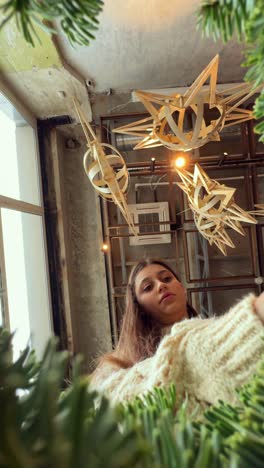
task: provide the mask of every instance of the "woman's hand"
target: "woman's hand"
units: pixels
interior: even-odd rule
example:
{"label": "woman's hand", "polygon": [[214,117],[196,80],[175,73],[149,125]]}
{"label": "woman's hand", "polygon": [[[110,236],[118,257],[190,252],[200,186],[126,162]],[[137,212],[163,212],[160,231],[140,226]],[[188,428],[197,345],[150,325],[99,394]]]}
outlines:
{"label": "woman's hand", "polygon": [[255,311],[257,315],[264,325],[264,292],[263,292],[255,299],[254,303]]}

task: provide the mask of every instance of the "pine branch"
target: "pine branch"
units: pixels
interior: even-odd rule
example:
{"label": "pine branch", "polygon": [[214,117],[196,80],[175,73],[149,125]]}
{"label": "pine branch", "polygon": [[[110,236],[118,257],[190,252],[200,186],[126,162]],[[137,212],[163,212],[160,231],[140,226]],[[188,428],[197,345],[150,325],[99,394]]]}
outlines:
{"label": "pine branch", "polygon": [[[197,23],[198,27],[206,37],[211,37],[216,40],[221,38],[225,43],[231,39],[236,34],[238,39],[245,41],[245,61],[243,65],[249,67],[244,80],[248,80],[254,86],[264,85],[264,4],[263,0],[207,0],[201,4],[198,14],[198,19]],[[256,119],[264,119],[264,98],[263,93],[256,99],[254,109],[254,115]],[[260,141],[264,142],[264,123],[262,120],[255,128],[255,132],[261,134]]]}
{"label": "pine branch", "polygon": [[244,38],[247,19],[249,13],[250,3],[246,0],[214,0],[212,1],[207,1],[203,2],[199,10],[197,24],[200,30],[201,29],[204,36],[208,37],[212,37],[216,40],[220,38],[226,43],[236,33],[239,40]]}
{"label": "pine branch", "polygon": [[68,356],[66,352],[56,352],[56,340],[51,340],[48,344],[41,363],[36,363],[33,355],[27,348],[15,363],[12,362],[12,351],[11,347],[12,335],[5,331],[0,329],[0,403],[1,413],[0,436],[0,466],[11,468],[83,468],[87,467],[100,468],[106,467],[115,468],[138,467],[138,461],[145,449],[140,444],[136,444],[136,435],[128,430],[125,435],[120,433],[116,411],[111,408],[107,400],[103,399],[99,402],[95,393],[89,391],[87,378],[79,374],[79,359],[75,364],[73,381],[67,390],[62,391]]}
{"label": "pine branch", "polygon": [[26,41],[34,47],[35,41],[39,39],[36,26],[38,26],[50,34],[57,32],[46,22],[51,22],[57,20],[60,22],[61,27],[71,44],[89,45],[90,41],[95,38],[94,33],[98,28],[98,16],[103,8],[103,0],[10,0],[6,0],[0,7],[0,12],[4,17],[0,25],[0,30],[14,17],[19,30],[23,35]]}
{"label": "pine branch", "polygon": [[80,358],[75,361],[73,372],[73,380],[67,389],[63,391],[63,382],[68,360],[67,352],[56,352],[56,340],[51,340],[48,344],[42,360],[39,364],[27,348],[16,362],[12,363],[12,336],[7,332],[0,329],[0,400],[1,414],[0,437],[0,466],[11,468],[105,468],[214,468],[262,466],[264,454],[264,360],[251,382],[239,393],[241,403],[239,407],[234,407],[223,402],[207,411],[202,421],[193,421],[187,416],[188,400],[181,404],[174,385],[166,389],[156,388],[151,392],[128,403],[112,408],[107,400],[90,391],[88,378],[79,374]]}

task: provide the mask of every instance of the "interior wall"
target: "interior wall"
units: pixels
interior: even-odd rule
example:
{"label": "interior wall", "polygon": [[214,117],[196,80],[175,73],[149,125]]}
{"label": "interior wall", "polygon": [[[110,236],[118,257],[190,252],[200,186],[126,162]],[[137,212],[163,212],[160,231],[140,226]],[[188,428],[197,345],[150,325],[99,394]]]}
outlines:
{"label": "interior wall", "polygon": [[72,305],[71,303],[72,316],[77,334],[76,351],[82,354],[84,358],[84,369],[89,373],[93,368],[95,359],[101,354],[111,350],[111,335],[104,261],[104,257],[100,250],[100,246],[102,242],[101,221],[100,217],[99,200],[83,169],[82,159],[86,149],[83,137],[78,138],[78,142],[81,142],[81,147],[67,149],[68,135],[59,131],[61,158],[65,203],[68,234],[68,248],[70,252],[71,291]]}

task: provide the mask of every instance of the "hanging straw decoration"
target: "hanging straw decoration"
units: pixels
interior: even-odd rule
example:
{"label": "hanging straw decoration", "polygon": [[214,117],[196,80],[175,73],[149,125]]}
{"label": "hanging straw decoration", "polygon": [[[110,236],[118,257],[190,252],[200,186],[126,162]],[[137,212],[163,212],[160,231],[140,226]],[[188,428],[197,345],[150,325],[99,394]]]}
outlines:
{"label": "hanging straw decoration", "polygon": [[[111,145],[99,142],[92,128],[83,113],[76,99],[74,99],[74,105],[86,137],[88,149],[84,156],[83,162],[85,171],[91,183],[96,191],[104,198],[109,201],[113,201],[117,205],[134,235],[137,235],[133,220],[128,208],[125,196],[128,187],[129,175],[125,162],[118,150]],[[105,149],[111,150],[111,154],[105,154]],[[120,168],[116,169],[117,164]]]}
{"label": "hanging straw decoration", "polygon": [[194,215],[194,221],[197,228],[201,235],[208,241],[210,245],[215,244],[224,255],[227,255],[226,246],[234,248],[235,246],[233,242],[226,231],[227,227],[232,228],[240,234],[245,236],[245,232],[240,222],[256,224],[257,222],[250,214],[234,203],[234,194],[236,189],[223,185],[212,179],[211,180],[199,164],[195,164],[194,170],[193,174],[185,170],[177,169],[176,170],[182,181],[177,185],[187,194],[189,205]]}
{"label": "hanging straw decoration", "polygon": [[[246,100],[261,89],[261,87],[253,89],[249,84],[243,83],[220,92],[216,90],[217,77],[219,62],[219,55],[216,56],[202,72],[184,95],[179,94],[167,95],[136,91],[135,94],[144,105],[151,116],[118,128],[113,132],[139,136],[143,138],[134,148],[135,150],[160,146],[164,146],[174,151],[189,151],[202,146],[211,141],[220,141],[219,133],[223,128],[253,119],[253,111],[238,107]],[[218,110],[218,117],[207,124],[204,117],[204,111],[205,105]],[[187,108],[193,115],[194,124],[190,130],[185,130],[186,114]],[[210,81],[209,89],[201,89],[209,77]]]}
{"label": "hanging straw decoration", "polygon": [[258,209],[256,210],[247,212],[254,215],[255,216],[264,216],[264,204],[257,204],[253,205]]}

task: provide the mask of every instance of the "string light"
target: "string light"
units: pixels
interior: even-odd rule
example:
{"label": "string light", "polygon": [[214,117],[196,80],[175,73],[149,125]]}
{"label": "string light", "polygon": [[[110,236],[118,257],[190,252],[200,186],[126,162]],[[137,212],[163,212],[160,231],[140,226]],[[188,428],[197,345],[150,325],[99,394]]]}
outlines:
{"label": "string light", "polygon": [[155,157],[151,157],[151,161],[150,168],[151,172],[154,172],[155,168]]}
{"label": "string light", "polygon": [[105,253],[107,253],[109,250],[109,245],[107,243],[103,243],[101,247],[101,251]]}
{"label": "string light", "polygon": [[175,159],[174,163],[177,168],[181,168],[185,167],[186,163],[186,158],[182,156],[179,156]]}

